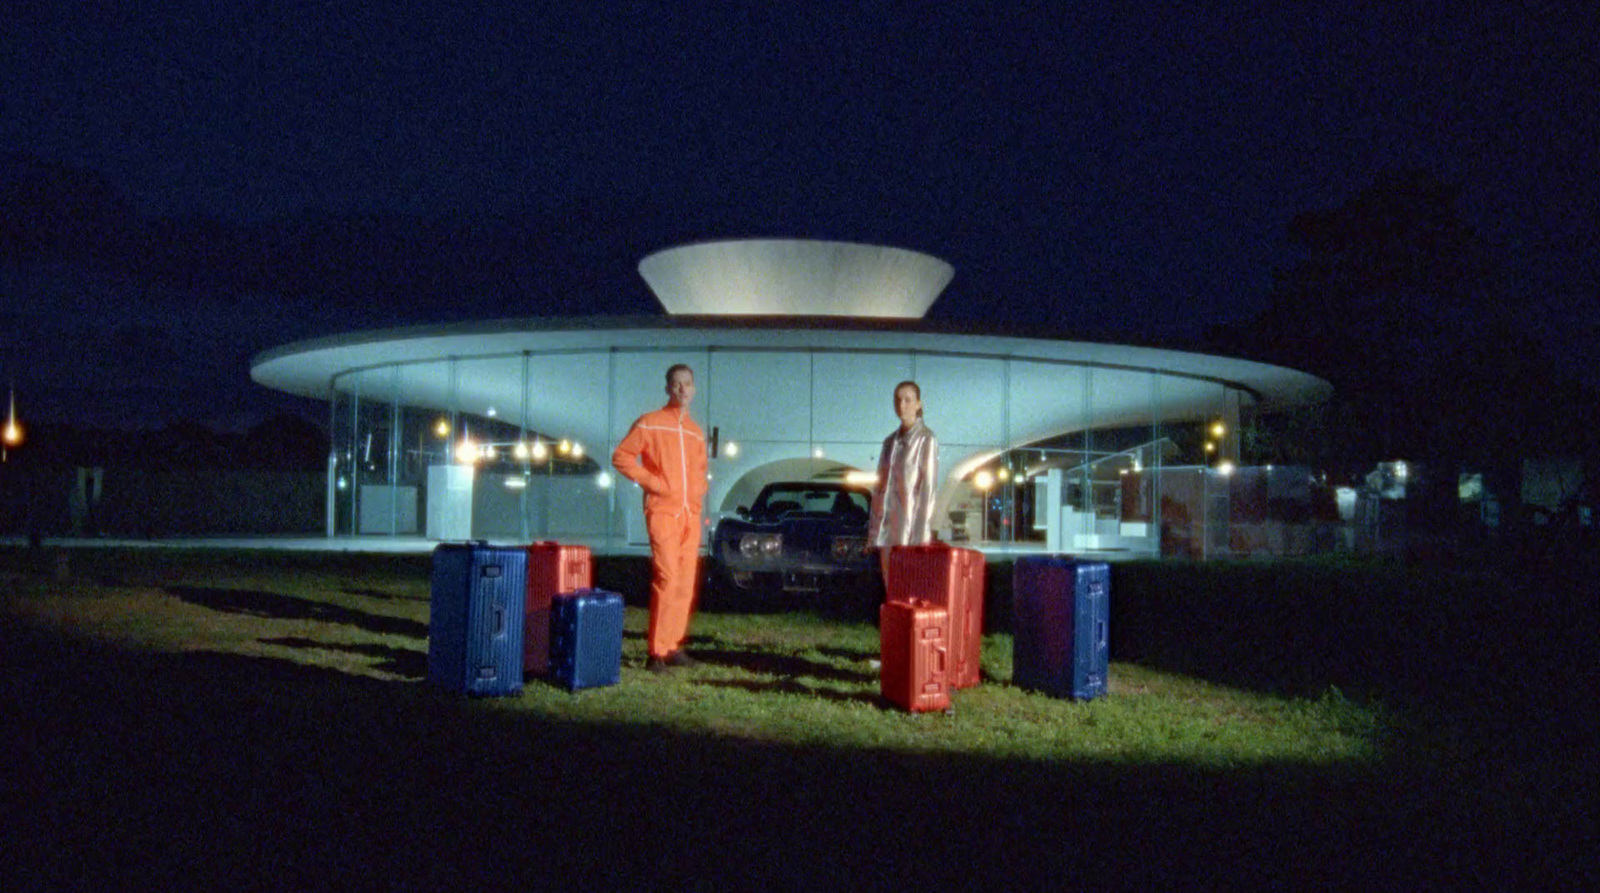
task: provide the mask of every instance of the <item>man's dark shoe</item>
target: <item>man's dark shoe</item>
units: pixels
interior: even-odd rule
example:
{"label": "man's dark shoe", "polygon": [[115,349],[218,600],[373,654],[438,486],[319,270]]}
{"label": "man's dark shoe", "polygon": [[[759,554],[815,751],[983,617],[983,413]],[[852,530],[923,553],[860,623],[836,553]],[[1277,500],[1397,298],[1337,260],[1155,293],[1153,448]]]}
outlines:
{"label": "man's dark shoe", "polygon": [[686,652],[679,650],[667,656],[665,663],[673,667],[690,668],[698,666],[700,662],[689,656]]}
{"label": "man's dark shoe", "polygon": [[650,657],[647,662],[646,669],[652,673],[663,674],[667,672],[671,669],[668,660],[656,657]]}

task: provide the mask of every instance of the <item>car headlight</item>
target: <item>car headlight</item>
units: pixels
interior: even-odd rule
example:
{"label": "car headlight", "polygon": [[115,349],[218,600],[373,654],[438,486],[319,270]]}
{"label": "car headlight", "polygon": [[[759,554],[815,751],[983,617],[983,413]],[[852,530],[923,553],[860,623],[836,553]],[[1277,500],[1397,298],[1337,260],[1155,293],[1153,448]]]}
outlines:
{"label": "car headlight", "polygon": [[747,533],[740,536],[739,551],[745,558],[772,558],[778,556],[782,550],[782,534],[756,533]]}
{"label": "car headlight", "polygon": [[847,561],[857,559],[865,554],[865,539],[861,537],[834,537],[830,543],[832,557],[839,561]]}

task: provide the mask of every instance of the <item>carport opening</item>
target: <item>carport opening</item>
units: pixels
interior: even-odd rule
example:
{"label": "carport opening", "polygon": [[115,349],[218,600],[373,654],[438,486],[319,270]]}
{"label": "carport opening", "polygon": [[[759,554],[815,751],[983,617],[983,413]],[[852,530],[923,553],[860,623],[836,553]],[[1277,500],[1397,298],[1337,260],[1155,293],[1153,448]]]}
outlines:
{"label": "carport opening", "polygon": [[729,513],[735,511],[739,506],[750,507],[763,487],[770,483],[781,481],[842,481],[847,473],[860,470],[853,466],[828,459],[806,458],[794,458],[774,461],[754,468],[747,472],[730,487],[720,507],[720,512]]}

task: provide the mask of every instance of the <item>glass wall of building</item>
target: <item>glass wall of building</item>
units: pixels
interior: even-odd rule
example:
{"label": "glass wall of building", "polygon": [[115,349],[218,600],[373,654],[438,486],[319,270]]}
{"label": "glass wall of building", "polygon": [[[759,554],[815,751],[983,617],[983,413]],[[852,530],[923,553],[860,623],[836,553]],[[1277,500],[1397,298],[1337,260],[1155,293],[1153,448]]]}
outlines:
{"label": "glass wall of building", "polygon": [[550,538],[610,546],[646,543],[639,488],[611,474],[609,456],[637,416],[665,404],[665,368],[687,362],[698,374],[694,416],[714,449],[707,512],[713,518],[749,503],[765,482],[875,470],[881,443],[897,424],[891,400],[895,382],[914,379],[922,387],[925,419],[940,439],[940,479],[934,526],[940,537],[953,542],[1071,551],[1201,553],[1229,547],[1229,472],[1240,463],[1241,426],[1253,420],[1253,395],[1223,383],[1151,369],[1111,368],[1052,359],[904,350],[708,347],[700,350],[626,348],[538,352],[413,362],[347,372],[334,380],[330,412],[334,434],[329,480],[329,534],[524,541]]}

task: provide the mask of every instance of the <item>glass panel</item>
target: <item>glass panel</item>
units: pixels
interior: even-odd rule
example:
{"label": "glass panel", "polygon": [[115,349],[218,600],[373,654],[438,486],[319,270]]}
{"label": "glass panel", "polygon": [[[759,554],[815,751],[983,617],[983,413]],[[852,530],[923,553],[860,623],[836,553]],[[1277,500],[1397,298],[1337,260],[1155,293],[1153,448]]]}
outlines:
{"label": "glass panel", "polygon": [[[947,445],[952,448],[965,446],[998,449],[1005,446],[1007,396],[1004,382],[1006,371],[1004,361],[918,354],[916,365],[916,379],[922,391],[927,424],[935,431],[942,449]],[[878,389],[877,415],[885,416],[885,434],[895,426],[891,398],[893,381]]]}
{"label": "glass panel", "polygon": [[743,351],[716,351],[710,358],[710,376],[715,400],[701,401],[696,413],[708,428],[717,426],[723,443],[752,444],[763,441],[807,445],[812,441],[811,394],[812,359],[809,352]]}
{"label": "glass panel", "polygon": [[356,373],[356,390],[360,397],[356,402],[353,447],[355,513],[353,522],[356,533],[394,535],[402,524],[398,516],[396,494],[393,484],[393,450],[396,438],[393,399],[397,371],[393,366]]}
{"label": "glass panel", "polygon": [[337,536],[351,535],[354,500],[354,430],[351,424],[354,399],[346,390],[354,379],[354,375],[335,378],[330,408],[330,426],[331,452],[328,473],[328,516],[330,523],[330,533]]}
{"label": "glass panel", "polygon": [[897,423],[893,405],[893,388],[899,381],[914,378],[912,358],[904,353],[880,354],[818,353],[815,357],[815,377],[812,398],[815,437],[818,441],[867,443],[876,448]]}

